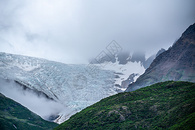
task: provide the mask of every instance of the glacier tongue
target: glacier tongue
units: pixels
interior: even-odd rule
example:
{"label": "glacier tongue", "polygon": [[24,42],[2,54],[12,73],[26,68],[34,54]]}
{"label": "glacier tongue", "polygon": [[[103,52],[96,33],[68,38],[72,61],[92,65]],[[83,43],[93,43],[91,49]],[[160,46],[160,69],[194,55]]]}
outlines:
{"label": "glacier tongue", "polygon": [[117,93],[114,87],[114,71],[104,70],[96,67],[96,71],[91,70],[91,68],[85,65],[69,65],[57,62],[50,61],[43,59],[34,58],[25,56],[15,55],[3,53],[0,53],[0,78],[8,79],[12,79],[25,86],[32,89],[45,93],[47,96],[64,105],[64,111],[61,112],[59,117],[55,122],[60,123],[69,118],[70,116],[92,104],[104,98]]}

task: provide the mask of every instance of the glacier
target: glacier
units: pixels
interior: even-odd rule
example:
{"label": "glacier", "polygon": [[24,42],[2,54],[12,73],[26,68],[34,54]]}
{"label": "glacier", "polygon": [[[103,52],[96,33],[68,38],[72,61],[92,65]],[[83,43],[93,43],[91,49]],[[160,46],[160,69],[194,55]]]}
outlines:
{"label": "glacier", "polygon": [[[144,67],[137,63],[130,63],[123,66],[117,66],[117,63],[113,64],[111,63],[105,64],[103,68],[101,66],[103,65],[88,65],[66,64],[58,62],[51,61],[44,59],[18,55],[11,54],[0,52],[0,78],[12,80],[19,84],[23,85],[29,88],[29,89],[38,91],[43,93],[56,102],[60,103],[64,106],[64,110],[58,113],[59,117],[54,122],[61,123],[70,118],[74,114],[80,111],[88,106],[93,104],[99,101],[104,98],[118,93],[118,89],[125,90],[125,88],[119,88],[115,86],[116,82],[118,83],[126,78],[132,73],[137,73],[141,74],[145,71]],[[116,73],[120,73],[123,78],[116,78]]]}

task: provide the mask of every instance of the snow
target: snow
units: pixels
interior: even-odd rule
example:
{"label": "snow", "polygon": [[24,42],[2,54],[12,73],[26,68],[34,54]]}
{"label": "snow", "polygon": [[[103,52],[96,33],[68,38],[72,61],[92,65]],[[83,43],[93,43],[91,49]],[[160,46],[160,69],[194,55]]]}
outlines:
{"label": "snow", "polygon": [[[139,76],[140,75],[144,73],[145,72],[145,68],[141,65],[141,62],[127,62],[127,64],[119,64],[119,62],[117,59],[115,63],[110,62],[106,62],[101,64],[94,64],[96,65],[100,67],[101,67],[101,69],[107,70],[111,70],[116,73],[114,74],[117,75],[121,78],[115,78],[115,83],[113,84],[116,84],[121,85],[122,81],[127,80],[131,73],[132,74],[138,74],[138,75],[134,77],[134,81],[136,81]],[[125,91],[127,89],[125,88],[117,88],[121,90],[121,91]]]}
{"label": "snow", "polygon": [[[80,111],[90,105],[94,104],[102,99],[112,95],[117,94],[118,90],[125,91],[126,88],[119,88],[114,85],[116,84],[121,85],[121,82],[129,77],[129,75],[135,73],[141,75],[145,70],[141,63],[133,62],[129,62],[124,65],[117,63],[119,62],[113,63],[109,62],[101,64],[77,65],[69,65],[57,62],[50,61],[42,59],[35,58],[17,55],[8,54],[4,53],[0,53],[0,78],[11,79],[23,84],[32,89],[43,92],[48,96],[64,106],[64,110],[59,113],[59,117],[55,122],[60,123],[70,118],[74,114]],[[121,78],[116,78],[115,75],[117,75]],[[138,76],[134,78],[135,81]],[[120,74],[115,74],[117,73],[122,73]]]}

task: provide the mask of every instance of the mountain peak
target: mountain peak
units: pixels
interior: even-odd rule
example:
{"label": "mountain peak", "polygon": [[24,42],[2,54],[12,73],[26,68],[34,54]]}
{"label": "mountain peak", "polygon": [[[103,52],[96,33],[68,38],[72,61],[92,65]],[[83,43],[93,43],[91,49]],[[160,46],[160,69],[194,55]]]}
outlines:
{"label": "mountain peak", "polygon": [[195,24],[189,26],[179,39],[178,39],[176,43],[166,51],[156,57],[148,69],[146,69],[145,73],[139,77],[135,83],[129,85],[129,86],[126,91],[133,91],[140,88],[159,82],[161,82],[171,80],[178,81],[178,80],[182,81],[186,81],[195,82]]}
{"label": "mountain peak", "polygon": [[193,35],[195,35],[195,23],[191,25],[190,25],[182,35],[182,38],[185,37]]}

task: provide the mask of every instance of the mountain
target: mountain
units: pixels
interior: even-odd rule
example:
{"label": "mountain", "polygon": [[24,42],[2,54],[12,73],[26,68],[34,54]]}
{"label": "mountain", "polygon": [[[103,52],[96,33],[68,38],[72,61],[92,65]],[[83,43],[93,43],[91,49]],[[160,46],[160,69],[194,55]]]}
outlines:
{"label": "mountain", "polygon": [[157,55],[153,55],[148,58],[144,63],[143,61],[143,65],[146,69],[149,68],[149,67],[155,58],[159,55],[165,51],[166,51],[166,50],[162,48],[155,54]]}
{"label": "mountain", "polygon": [[0,93],[0,129],[3,130],[13,130],[17,129],[22,130],[28,129],[29,130],[47,130],[52,129],[57,126],[57,124],[43,120],[43,119],[23,106],[16,102],[6,97]]}
{"label": "mountain", "polygon": [[119,54],[113,55],[109,54],[109,53],[102,56],[103,57],[98,57],[91,59],[90,63],[99,67],[105,70],[111,70],[115,72],[115,87],[117,88],[117,92],[123,92],[127,89],[128,85],[134,82],[140,75],[144,73],[145,69],[147,69],[155,58],[158,55],[165,51],[166,50],[162,49],[158,51],[156,55],[151,55],[150,57],[146,58],[145,53],[141,52],[142,51],[137,51],[131,54],[128,52],[123,51],[118,53]]}
{"label": "mountain", "polygon": [[[96,66],[91,64],[87,65],[69,65],[57,62],[47,60],[43,59],[11,54],[4,53],[0,53],[0,78],[8,80],[14,81],[14,85],[16,83],[29,89],[42,94],[58,103],[62,104],[64,107],[63,111],[58,111],[58,118],[55,120],[58,124],[69,118],[70,116],[104,98],[112,95],[117,94],[117,90],[114,84],[114,80],[115,76],[114,71],[107,70],[103,70]],[[12,89],[9,90],[12,91]]]}
{"label": "mountain", "polygon": [[[156,57],[158,56],[162,53],[166,51],[166,50],[162,48],[157,52]],[[151,63],[152,63],[152,62],[151,61]]]}
{"label": "mountain", "polygon": [[136,82],[130,84],[126,91],[133,91],[140,88],[159,82],[167,81],[170,80],[179,81],[184,81],[195,82],[195,24],[193,24],[182,34],[181,38],[179,38],[175,44],[166,51],[157,56],[148,69],[146,69],[145,73],[138,78]]}
{"label": "mountain", "polygon": [[124,65],[129,63],[127,62],[136,62],[141,64],[139,65],[142,65],[146,70],[152,62],[156,57],[157,56],[166,50],[162,48],[162,49],[157,52],[156,55],[152,55],[148,58],[146,58],[145,53],[141,51],[136,51],[131,54],[128,52],[120,52],[117,54],[113,56],[114,55],[108,54],[107,54],[103,56],[99,59],[99,56],[98,58],[94,58],[90,60],[90,63],[95,64],[103,64],[107,62],[116,63],[118,60],[118,64],[120,65]]}
{"label": "mountain", "polygon": [[55,130],[65,130],[93,129],[103,130],[114,129],[174,129],[182,129],[189,130],[194,129],[195,125],[195,83],[176,81],[178,82],[170,81],[166,81],[168,82],[159,83],[131,92],[122,93],[106,98],[74,115],[70,119],[63,123],[58,126]]}

